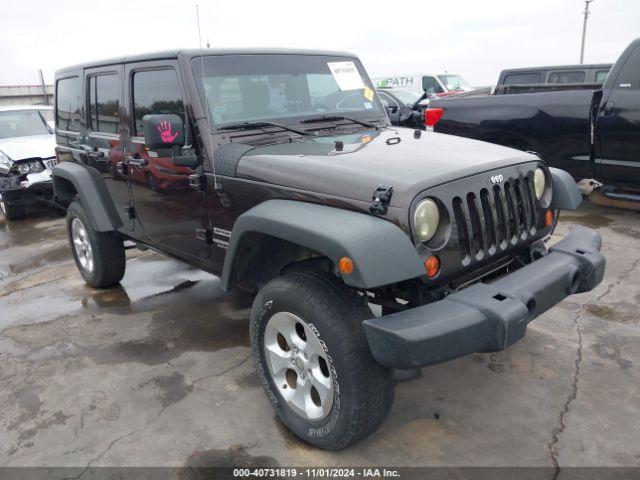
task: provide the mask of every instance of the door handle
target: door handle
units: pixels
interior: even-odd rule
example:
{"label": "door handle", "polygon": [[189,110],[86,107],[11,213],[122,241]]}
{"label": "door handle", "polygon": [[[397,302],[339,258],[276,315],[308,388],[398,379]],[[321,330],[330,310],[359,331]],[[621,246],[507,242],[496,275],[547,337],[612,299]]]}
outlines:
{"label": "door handle", "polygon": [[126,156],[124,161],[125,165],[133,166],[138,167],[143,167],[147,165],[147,160],[142,158],[138,158],[130,156]]}
{"label": "door handle", "polygon": [[615,109],[615,103],[611,101],[607,101],[605,104],[603,111],[604,115],[607,116],[611,115],[614,113]]}

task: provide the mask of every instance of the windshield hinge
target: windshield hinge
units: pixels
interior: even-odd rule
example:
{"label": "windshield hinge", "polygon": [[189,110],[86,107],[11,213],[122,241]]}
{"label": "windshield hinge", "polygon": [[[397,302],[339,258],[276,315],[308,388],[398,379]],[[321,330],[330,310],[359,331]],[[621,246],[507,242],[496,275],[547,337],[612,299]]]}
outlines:
{"label": "windshield hinge", "polygon": [[373,200],[369,208],[370,213],[381,214],[386,214],[393,192],[393,187],[389,186],[378,186],[374,192],[372,199]]}

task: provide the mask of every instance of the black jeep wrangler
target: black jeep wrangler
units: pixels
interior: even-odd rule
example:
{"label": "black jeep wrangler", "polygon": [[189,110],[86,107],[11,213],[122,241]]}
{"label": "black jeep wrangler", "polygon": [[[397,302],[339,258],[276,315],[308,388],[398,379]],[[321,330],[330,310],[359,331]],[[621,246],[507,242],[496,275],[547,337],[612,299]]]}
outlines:
{"label": "black jeep wrangler", "polygon": [[547,243],[561,209],[576,209],[582,198],[572,178],[561,170],[548,168],[537,156],[491,144],[451,136],[392,127],[370,80],[356,56],[337,52],[274,50],[186,50],[108,60],[64,69],[56,73],[56,130],[58,165],[52,170],[56,200],[68,206],[68,232],[75,262],[89,286],[101,288],[117,284],[125,273],[125,239],[165,253],[220,276],[222,288],[242,287],[256,293],[251,318],[250,336],[256,366],[268,396],[282,421],[300,438],[321,448],[342,449],[377,429],[391,408],[394,388],[391,369],[410,369],[442,362],[471,353],[502,350],[523,337],[529,322],[569,295],[590,290],[602,280],[605,264],[599,234],[581,227],[548,249]]}

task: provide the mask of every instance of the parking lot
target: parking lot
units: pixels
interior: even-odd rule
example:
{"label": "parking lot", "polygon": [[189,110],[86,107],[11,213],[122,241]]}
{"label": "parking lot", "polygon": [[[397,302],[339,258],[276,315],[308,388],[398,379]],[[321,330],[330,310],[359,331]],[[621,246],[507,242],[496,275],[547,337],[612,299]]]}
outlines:
{"label": "parking lot", "polygon": [[640,466],[640,409],[640,313],[640,213],[601,208],[585,203],[579,211],[563,214],[556,234],[564,234],[576,223],[600,230],[608,266],[604,282],[594,291],[572,297],[532,323],[525,339],[500,354],[478,354],[423,370],[421,378],[398,385],[393,411],[380,430],[360,444],[339,453],[322,452],[298,441],[281,426],[261,388],[250,357],[248,323],[251,298],[242,292],[221,293],[216,278],[149,251],[128,250],[127,273],[120,287],[98,291],[85,286],[70,256],[63,217],[45,210],[23,221],[0,222],[0,421],[4,439],[0,444],[0,462],[5,466],[192,465],[259,465],[533,466]]}

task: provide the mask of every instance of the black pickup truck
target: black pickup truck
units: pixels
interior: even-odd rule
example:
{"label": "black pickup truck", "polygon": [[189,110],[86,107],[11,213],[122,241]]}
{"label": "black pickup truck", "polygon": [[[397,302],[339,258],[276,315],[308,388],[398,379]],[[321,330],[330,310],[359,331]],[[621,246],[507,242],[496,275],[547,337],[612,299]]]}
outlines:
{"label": "black pickup truck", "polygon": [[640,38],[630,44],[614,65],[601,89],[586,88],[581,90],[575,86],[567,90],[538,91],[533,93],[501,94],[480,97],[439,99],[430,103],[428,116],[434,131],[483,140],[536,153],[551,166],[566,170],[577,179],[593,178],[607,186],[602,192],[613,198],[640,200]]}

